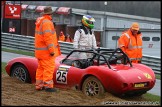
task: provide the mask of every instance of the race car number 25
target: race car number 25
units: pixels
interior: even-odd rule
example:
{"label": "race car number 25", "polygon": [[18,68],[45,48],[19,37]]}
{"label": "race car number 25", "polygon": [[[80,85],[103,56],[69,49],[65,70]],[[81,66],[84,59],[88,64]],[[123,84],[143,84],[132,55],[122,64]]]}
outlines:
{"label": "race car number 25", "polygon": [[56,73],[56,82],[58,83],[67,84],[67,75],[69,67],[70,66],[60,66]]}

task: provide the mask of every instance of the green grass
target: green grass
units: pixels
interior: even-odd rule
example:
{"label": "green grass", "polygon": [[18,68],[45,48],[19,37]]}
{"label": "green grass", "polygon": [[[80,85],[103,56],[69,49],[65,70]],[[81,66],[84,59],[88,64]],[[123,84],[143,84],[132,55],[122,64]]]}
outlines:
{"label": "green grass", "polygon": [[19,54],[31,56],[34,56],[34,52],[24,51],[20,50],[16,50],[4,48],[2,48],[2,51],[14,53]]}
{"label": "green grass", "polygon": [[160,103],[161,99],[160,101],[161,97],[162,96],[151,95],[153,94],[147,93],[143,95],[143,98],[147,99],[147,101],[159,101]]}
{"label": "green grass", "polygon": [[156,79],[160,79],[161,81],[161,75],[155,74],[156,78]]}
{"label": "green grass", "polygon": [[3,62],[1,62],[1,72],[5,74],[6,74],[5,69],[5,67],[7,63]]}

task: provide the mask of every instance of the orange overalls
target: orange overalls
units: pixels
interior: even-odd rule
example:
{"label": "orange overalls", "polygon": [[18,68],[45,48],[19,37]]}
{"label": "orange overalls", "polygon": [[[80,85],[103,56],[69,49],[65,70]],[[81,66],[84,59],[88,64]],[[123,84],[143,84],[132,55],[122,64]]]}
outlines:
{"label": "orange overalls", "polygon": [[59,41],[65,41],[65,36],[61,30],[61,32],[59,37]]}
{"label": "orange overalls", "polygon": [[123,33],[120,37],[118,41],[118,47],[122,49],[123,51],[124,52],[125,52],[133,63],[137,63],[141,62],[142,58],[142,35],[140,34],[136,34],[138,35],[133,36],[131,30],[130,32],[130,28],[129,30]]}
{"label": "orange overalls", "polygon": [[[36,71],[36,85],[35,83],[36,90],[41,90],[43,87],[48,88],[52,88],[54,87],[53,78],[53,74],[55,67],[55,57],[59,56],[61,54],[60,49],[57,38],[56,32],[52,21],[50,20],[52,19],[51,16],[47,15],[42,15],[44,16],[40,17],[36,20],[35,37],[35,56],[38,60],[38,67]],[[50,53],[54,53],[54,56],[50,56]]]}

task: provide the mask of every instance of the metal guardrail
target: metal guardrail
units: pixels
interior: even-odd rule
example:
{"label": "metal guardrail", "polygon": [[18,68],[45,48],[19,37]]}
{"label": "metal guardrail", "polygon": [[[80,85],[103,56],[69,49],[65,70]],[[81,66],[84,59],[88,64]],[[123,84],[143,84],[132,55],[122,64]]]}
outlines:
{"label": "metal guardrail", "polygon": [[[1,33],[1,39],[2,39],[1,41],[2,47],[7,48],[21,50],[27,51],[34,52],[34,37],[30,36],[19,35],[15,34],[5,33]],[[161,74],[161,59],[160,57],[156,57],[147,55],[143,55],[142,62],[144,64],[150,67],[154,70],[155,73],[160,74]],[[68,54],[71,50],[75,49],[73,47],[73,43],[65,42],[63,42],[59,41],[59,42],[61,49],[62,54]]]}

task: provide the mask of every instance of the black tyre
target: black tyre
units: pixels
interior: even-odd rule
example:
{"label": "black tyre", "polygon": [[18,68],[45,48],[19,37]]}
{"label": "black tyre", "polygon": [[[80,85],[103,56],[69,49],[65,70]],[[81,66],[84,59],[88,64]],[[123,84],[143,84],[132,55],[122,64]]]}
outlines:
{"label": "black tyre", "polygon": [[26,83],[30,83],[31,81],[29,73],[27,69],[24,65],[20,64],[16,65],[15,65],[12,70],[11,73],[11,77],[15,77],[19,80]]}
{"label": "black tyre", "polygon": [[83,93],[88,96],[97,97],[102,97],[104,95],[105,91],[104,87],[103,86],[99,80],[95,77],[93,76],[91,76],[87,78],[84,82],[82,88]]}

